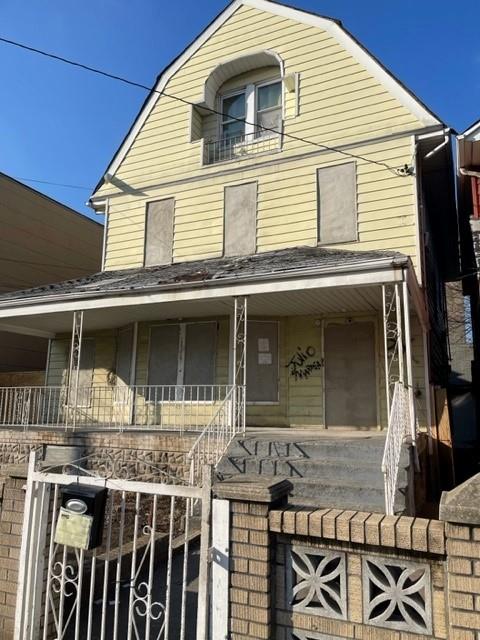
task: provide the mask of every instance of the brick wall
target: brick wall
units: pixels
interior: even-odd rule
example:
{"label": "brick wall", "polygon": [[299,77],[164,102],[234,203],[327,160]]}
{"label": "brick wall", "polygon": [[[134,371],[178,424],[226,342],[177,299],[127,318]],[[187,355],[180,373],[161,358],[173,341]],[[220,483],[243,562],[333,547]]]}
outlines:
{"label": "brick wall", "polygon": [[[444,524],[438,521],[332,509],[316,510],[293,510],[273,510],[270,514],[270,531],[275,533],[276,604],[275,608],[276,638],[283,640],[291,637],[303,640],[318,638],[378,638],[384,640],[405,640],[416,637],[448,638],[446,616],[447,601]],[[407,603],[406,616],[395,612],[392,594],[396,588]],[[407,575],[409,587],[402,591],[403,577]],[[419,608],[420,614],[411,616],[413,606]],[[393,615],[381,615],[391,607]],[[375,597],[379,603],[372,606]]]}
{"label": "brick wall", "polygon": [[5,640],[12,640],[13,632],[18,575],[18,563],[21,541],[25,493],[24,489],[26,472],[26,467],[16,472],[11,470],[11,476],[1,478],[0,483],[0,612],[0,639]]}
{"label": "brick wall", "polygon": [[448,557],[447,561],[449,577],[451,640],[477,640],[480,636],[480,527],[447,523],[446,528]]}
{"label": "brick wall", "polygon": [[480,474],[460,487],[443,495],[439,520],[330,509],[309,509],[275,506],[275,499],[259,498],[261,491],[253,484],[219,483],[214,490],[219,497],[230,500],[230,518],[229,633],[232,640],[262,639],[291,640],[334,640],[338,638],[373,640],[412,640],[426,638],[441,640],[480,640]]}

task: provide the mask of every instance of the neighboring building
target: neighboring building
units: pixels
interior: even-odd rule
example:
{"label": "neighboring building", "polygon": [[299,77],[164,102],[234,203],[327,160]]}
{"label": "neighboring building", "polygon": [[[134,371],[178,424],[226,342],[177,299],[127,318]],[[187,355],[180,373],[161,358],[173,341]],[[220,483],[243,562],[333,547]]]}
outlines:
{"label": "neighboring building", "polygon": [[[101,266],[102,244],[102,225],[4,174],[0,174],[0,292],[5,293],[68,279],[83,277],[97,271]],[[43,330],[22,333],[15,324],[1,321],[0,326],[0,384],[5,384],[9,378],[6,374],[13,374],[10,379],[15,382],[21,379],[17,372],[45,372],[48,342]],[[44,379],[43,375],[38,378],[43,385]]]}
{"label": "neighboring building", "polygon": [[458,137],[459,203],[459,224],[463,226],[464,245],[461,252],[463,259],[461,281],[449,285],[450,292],[454,288],[452,310],[449,316],[452,371],[450,387],[454,429],[455,444],[461,458],[459,468],[466,468],[468,472],[479,471],[478,451],[480,444],[480,319],[479,284],[480,256],[480,122],[476,122]]}
{"label": "neighboring building", "polygon": [[[395,78],[336,21],[265,0],[234,0],[160,76],[90,200],[93,209],[106,215],[104,271],[93,276],[0,297],[0,321],[51,334],[52,346],[45,386],[2,423],[98,429],[136,428],[203,432],[189,459],[218,461],[232,437],[248,425],[266,445],[228,455],[221,465],[225,475],[250,468],[260,456],[271,473],[275,435],[265,427],[309,427],[308,443],[324,442],[327,427],[345,447],[334,448],[312,468],[310,497],[296,494],[296,502],[384,509],[381,463],[386,436],[375,431],[390,428],[385,461],[391,511],[398,469],[401,442],[406,431],[422,457],[433,452],[416,429],[436,435],[435,396],[447,387],[449,372],[444,282],[461,276],[451,136],[443,123]],[[406,510],[407,486],[395,510]],[[366,484],[355,473],[366,464]]]}

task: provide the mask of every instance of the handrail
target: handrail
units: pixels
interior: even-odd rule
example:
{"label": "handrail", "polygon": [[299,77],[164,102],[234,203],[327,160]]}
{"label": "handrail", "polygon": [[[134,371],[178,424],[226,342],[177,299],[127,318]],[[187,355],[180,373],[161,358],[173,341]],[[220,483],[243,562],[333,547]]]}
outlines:
{"label": "handrail", "polygon": [[396,382],[395,384],[392,402],[390,411],[387,434],[382,462],[382,472],[384,476],[385,506],[385,511],[387,515],[394,515],[394,506],[402,447],[408,436],[410,425],[410,418],[408,390],[402,382]]}
{"label": "handrail", "polygon": [[208,464],[216,466],[220,460],[234,436],[244,431],[245,397],[245,388],[240,385],[233,385],[228,393],[208,424],[198,437],[187,455],[187,459],[190,463],[190,484],[195,485],[200,481],[200,476],[203,465]]}

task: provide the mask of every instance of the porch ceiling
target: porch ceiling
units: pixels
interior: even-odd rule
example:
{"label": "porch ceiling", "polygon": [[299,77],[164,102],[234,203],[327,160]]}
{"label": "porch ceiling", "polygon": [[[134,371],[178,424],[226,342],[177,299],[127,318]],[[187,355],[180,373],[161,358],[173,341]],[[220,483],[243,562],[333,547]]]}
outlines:
{"label": "porch ceiling", "polygon": [[[381,286],[369,286],[308,289],[257,294],[248,296],[248,316],[320,315],[381,310],[382,306]],[[120,307],[108,308],[90,308],[84,312],[84,330],[89,331],[120,327],[135,321],[146,321],[228,315],[233,311],[233,298],[229,296],[218,298],[145,304],[137,305],[132,298],[130,303]],[[72,319],[72,311],[15,316],[13,309],[11,317],[0,319],[0,327],[14,332],[24,333],[31,331],[33,335],[62,333],[71,331]]]}

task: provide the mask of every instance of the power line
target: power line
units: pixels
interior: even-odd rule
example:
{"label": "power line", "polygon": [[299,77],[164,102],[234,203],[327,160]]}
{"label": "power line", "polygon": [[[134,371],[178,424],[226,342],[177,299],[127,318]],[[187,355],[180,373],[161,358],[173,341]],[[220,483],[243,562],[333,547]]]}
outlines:
{"label": "power line", "polygon": [[[121,82],[125,84],[146,90],[193,107],[198,106],[193,102],[166,92],[155,89],[143,84],[61,56],[0,36],[0,41],[8,44],[78,68]],[[370,159],[360,155],[355,154],[324,144],[320,143],[298,136],[280,131],[276,129],[253,123],[241,118],[237,118],[229,115],[229,119],[254,127],[259,130],[273,133],[305,144],[309,144],[324,150],[332,151],[353,159],[358,159],[385,168],[397,176],[403,176],[410,175],[409,167],[397,168],[391,166],[384,162]],[[203,109],[217,115],[221,116],[228,115],[218,110],[208,107],[201,107]]]}
{"label": "power line", "polygon": [[5,262],[26,265],[46,267],[57,268],[69,269],[77,271],[83,271],[91,275],[92,271],[83,267],[79,267],[62,263],[48,263],[32,261],[24,260],[19,260],[10,258],[0,257],[0,262]]}
{"label": "power line", "polygon": [[87,187],[78,185],[66,184],[37,179],[21,177],[15,176],[11,176],[15,179],[19,181],[36,183],[67,188],[84,190],[88,191],[92,191],[92,187]]}

